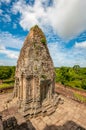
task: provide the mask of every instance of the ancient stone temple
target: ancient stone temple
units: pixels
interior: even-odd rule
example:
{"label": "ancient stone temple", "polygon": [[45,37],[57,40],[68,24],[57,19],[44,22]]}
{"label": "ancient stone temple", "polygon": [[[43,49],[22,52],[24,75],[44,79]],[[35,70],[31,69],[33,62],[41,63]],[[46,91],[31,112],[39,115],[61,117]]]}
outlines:
{"label": "ancient stone temple", "polygon": [[19,109],[19,110],[23,115],[25,117],[30,117],[39,114],[39,113],[44,115],[47,114],[53,113],[55,111],[57,102],[56,98],[57,98],[56,94],[54,93],[55,83],[55,73],[53,63],[47,47],[47,44],[45,36],[41,29],[40,29],[37,25],[32,28],[31,29],[28,36],[27,36],[22,48],[17,62],[15,78],[14,96],[14,100],[16,99]]}

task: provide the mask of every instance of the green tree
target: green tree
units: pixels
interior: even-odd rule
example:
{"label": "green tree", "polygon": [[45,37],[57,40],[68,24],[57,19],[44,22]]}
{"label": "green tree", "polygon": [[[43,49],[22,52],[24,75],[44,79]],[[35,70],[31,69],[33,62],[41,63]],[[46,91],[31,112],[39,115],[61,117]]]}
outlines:
{"label": "green tree", "polygon": [[78,65],[74,65],[73,68],[76,73],[78,73],[80,69],[80,66]]}
{"label": "green tree", "polygon": [[81,85],[83,89],[85,89],[86,91],[86,79],[83,79],[82,81],[82,85]]}

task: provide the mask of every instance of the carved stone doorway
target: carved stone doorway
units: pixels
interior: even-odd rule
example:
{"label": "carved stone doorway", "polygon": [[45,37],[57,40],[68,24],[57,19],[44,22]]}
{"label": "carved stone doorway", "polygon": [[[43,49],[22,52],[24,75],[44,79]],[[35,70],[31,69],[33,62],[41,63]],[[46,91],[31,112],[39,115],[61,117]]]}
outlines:
{"label": "carved stone doorway", "polygon": [[48,83],[44,80],[45,81],[41,81],[40,86],[40,100],[42,104],[43,100],[46,100],[48,96],[48,91],[49,87],[48,89]]}

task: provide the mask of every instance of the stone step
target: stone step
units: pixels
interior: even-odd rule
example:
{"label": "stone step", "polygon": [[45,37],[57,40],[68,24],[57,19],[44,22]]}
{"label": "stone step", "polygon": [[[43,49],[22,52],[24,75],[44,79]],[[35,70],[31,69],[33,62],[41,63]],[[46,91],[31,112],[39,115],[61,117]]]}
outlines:
{"label": "stone step", "polygon": [[47,110],[47,115],[50,115],[55,112],[55,109],[53,107]]}
{"label": "stone step", "polygon": [[45,105],[44,103],[42,107],[44,107],[42,108],[46,110],[53,107],[53,106],[52,102],[51,104],[49,103],[46,103]]}
{"label": "stone step", "polygon": [[24,115],[24,118],[27,120],[34,117],[37,117],[38,115],[41,116],[41,111],[37,112],[39,113],[33,114],[35,113],[29,113],[31,114]]}
{"label": "stone step", "polygon": [[47,110],[53,107],[51,106],[53,105],[49,105],[43,108],[46,110]]}
{"label": "stone step", "polygon": [[29,117],[37,114],[41,112],[43,110],[40,108],[38,109],[34,110],[36,109],[30,109],[24,112],[23,113],[24,118],[25,117],[29,116]]}
{"label": "stone step", "polygon": [[30,114],[24,116],[25,120],[28,120],[30,118]]}
{"label": "stone step", "polygon": [[52,103],[48,102],[46,102],[41,105],[45,107],[46,107],[50,105]]}

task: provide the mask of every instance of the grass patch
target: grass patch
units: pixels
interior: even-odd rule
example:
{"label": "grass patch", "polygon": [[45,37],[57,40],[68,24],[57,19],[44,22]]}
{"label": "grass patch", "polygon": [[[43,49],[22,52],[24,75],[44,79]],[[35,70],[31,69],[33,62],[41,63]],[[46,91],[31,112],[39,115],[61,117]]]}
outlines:
{"label": "grass patch", "polygon": [[14,79],[6,79],[8,80],[3,80],[3,82],[4,83],[0,84],[0,89],[10,88],[14,86]]}
{"label": "grass patch", "polygon": [[77,88],[81,89],[81,84],[83,83],[79,80],[73,80],[75,81],[71,81],[67,82],[69,81],[65,82],[65,84],[63,85],[69,86],[73,88]]}
{"label": "grass patch", "polygon": [[82,102],[86,103],[86,98],[83,96],[75,92],[74,95],[75,99],[81,102]]}
{"label": "grass patch", "polygon": [[3,80],[3,83],[10,84],[10,83],[14,83],[15,80],[13,79],[6,79],[8,80]]}
{"label": "grass patch", "polygon": [[13,87],[14,85],[14,83],[11,83],[9,84],[4,83],[0,85],[0,89]]}
{"label": "grass patch", "polygon": [[0,89],[9,88],[13,87],[14,85],[14,83],[11,83],[9,84],[4,83],[0,85]]}

